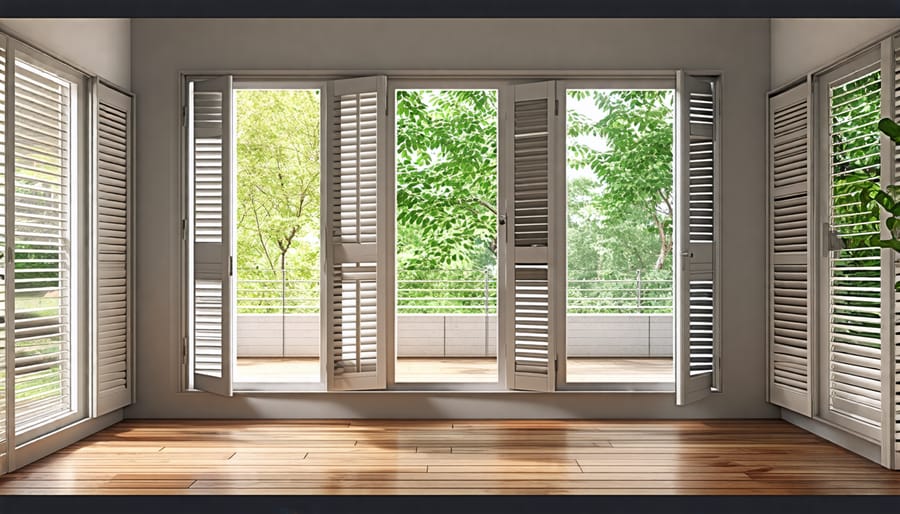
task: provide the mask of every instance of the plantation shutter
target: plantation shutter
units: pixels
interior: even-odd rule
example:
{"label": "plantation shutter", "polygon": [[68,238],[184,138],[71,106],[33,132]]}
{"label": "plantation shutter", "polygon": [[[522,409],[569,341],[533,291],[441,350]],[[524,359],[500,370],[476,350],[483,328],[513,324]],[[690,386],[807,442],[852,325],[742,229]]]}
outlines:
{"label": "plantation shutter", "polygon": [[810,163],[809,85],[805,82],[769,99],[769,278],[769,402],[808,416],[812,416],[812,396],[810,392],[813,362],[811,355],[811,331],[809,274],[811,255],[809,251],[810,216]]}
{"label": "plantation shutter", "polygon": [[191,238],[194,274],[192,287],[193,311],[192,333],[193,379],[195,388],[223,395],[232,395],[232,375],[236,356],[233,340],[233,307],[231,209],[233,170],[233,124],[232,76],[223,76],[216,78],[192,83],[189,111],[189,127],[191,132],[192,214]]}
{"label": "plantation shutter", "polygon": [[716,272],[718,229],[716,217],[718,190],[717,133],[717,86],[715,78],[694,76],[679,71],[677,77],[676,128],[676,190],[677,218],[675,226],[676,234],[675,356],[676,376],[676,401],[679,406],[707,397],[714,388],[718,388],[719,332],[717,317],[718,292]]}
{"label": "plantation shutter", "polygon": [[332,81],[328,87],[326,119],[327,134],[326,219],[326,287],[324,291],[327,304],[323,312],[326,347],[324,361],[329,389],[342,390],[380,389],[386,387],[386,341],[388,305],[385,300],[386,288],[392,286],[385,273],[387,265],[386,240],[383,229],[387,204],[387,171],[385,165],[386,94],[387,84],[386,77],[378,76]]}
{"label": "plantation shutter", "polygon": [[566,286],[557,277],[558,267],[555,261],[559,244],[554,227],[556,220],[554,213],[563,208],[554,201],[552,184],[561,170],[557,170],[556,156],[559,135],[556,116],[556,82],[541,82],[515,86],[513,112],[507,118],[512,128],[506,132],[512,136],[513,167],[507,203],[508,238],[513,240],[507,266],[505,314],[505,341],[509,358],[507,376],[508,388],[518,390],[551,391],[555,385],[555,349],[557,324],[565,321],[557,311],[565,308],[565,295],[557,290]]}
{"label": "plantation shutter", "polygon": [[0,376],[0,441],[0,453],[3,457],[0,461],[0,474],[7,472],[9,468],[8,463],[9,448],[7,436],[7,405],[9,399],[7,395],[7,385],[9,378],[7,371],[7,353],[10,349],[7,343],[7,322],[8,317],[6,297],[7,277],[11,269],[7,261],[7,224],[6,220],[7,198],[7,147],[9,143],[7,126],[8,108],[7,74],[12,72],[8,67],[6,38],[0,35],[0,252],[2,256],[0,260]]}
{"label": "plantation shutter", "polygon": [[[892,391],[889,390],[888,404],[893,406],[887,409],[892,413],[894,422],[887,425],[891,436],[887,438],[893,452],[892,469],[900,468],[900,318],[897,305],[898,295],[896,291],[892,290],[893,303],[894,309],[892,326],[894,342],[893,362],[888,366],[894,377]],[[900,41],[895,36],[891,41],[891,47],[887,57],[889,72],[885,74],[884,81],[887,87],[883,94],[887,93],[887,101],[883,100],[882,109],[885,116],[900,122]],[[900,184],[900,160],[898,160],[898,145],[892,143],[886,137],[882,137],[882,141],[887,141],[886,147],[888,159],[883,160],[889,165],[887,170],[892,177],[891,182],[895,185]],[[900,252],[889,252],[893,261],[889,268],[893,276],[888,282],[888,289],[893,284],[900,282]]]}
{"label": "plantation shutter", "polygon": [[6,220],[14,225],[14,301],[15,389],[15,429],[18,434],[43,424],[51,419],[69,414],[77,408],[72,396],[72,344],[71,319],[73,302],[71,261],[73,249],[71,245],[72,139],[77,127],[73,122],[74,84],[50,69],[26,57],[16,57],[13,64],[14,140],[13,218]]}
{"label": "plantation shutter", "polygon": [[129,405],[132,401],[133,382],[132,369],[132,334],[130,243],[131,230],[130,195],[132,160],[132,98],[97,81],[95,88],[96,95],[95,116],[96,129],[95,174],[93,179],[94,225],[94,309],[95,393],[95,417]]}
{"label": "plantation shutter", "polygon": [[826,261],[825,276],[828,294],[825,316],[828,338],[826,358],[827,403],[823,406],[860,430],[876,431],[881,422],[882,308],[881,249],[859,241],[858,237],[877,236],[881,231],[879,216],[860,208],[856,193],[864,182],[881,185],[880,137],[877,125],[881,112],[881,77],[876,52],[854,61],[832,74],[824,89],[827,113],[826,148],[828,207],[825,220],[844,248],[831,244]]}

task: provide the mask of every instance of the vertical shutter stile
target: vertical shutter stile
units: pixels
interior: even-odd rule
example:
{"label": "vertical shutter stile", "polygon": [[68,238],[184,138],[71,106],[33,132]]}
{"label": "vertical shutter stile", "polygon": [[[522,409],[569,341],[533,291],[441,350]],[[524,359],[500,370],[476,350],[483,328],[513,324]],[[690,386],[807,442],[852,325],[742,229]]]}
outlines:
{"label": "vertical shutter stile", "polygon": [[384,75],[334,81],[328,87],[326,117],[327,135],[325,155],[327,160],[326,271],[324,292],[328,303],[323,313],[326,341],[325,365],[329,389],[342,390],[381,389],[386,387],[387,312],[386,289],[391,282],[386,275],[387,261],[385,230],[386,189],[385,146],[387,81]]}
{"label": "vertical shutter stile", "polygon": [[507,379],[510,389],[548,391],[555,388],[555,343],[560,340],[560,325],[564,320],[565,296],[557,291],[565,285],[559,281],[557,259],[559,246],[556,214],[561,208],[553,197],[555,181],[559,179],[557,156],[558,137],[555,81],[515,85],[511,119],[512,175],[508,195],[510,235],[513,241],[506,276],[506,300],[505,338],[508,358]]}
{"label": "vertical shutter stile", "polygon": [[805,82],[769,98],[768,136],[769,140],[769,293],[768,372],[770,402],[808,416],[813,415],[810,390],[813,364],[812,352],[811,295],[809,286],[812,254],[809,250],[810,219],[811,205],[809,192],[811,180],[809,161],[810,144],[809,85]]}
{"label": "vertical shutter stile", "polygon": [[701,399],[720,387],[718,305],[719,288],[716,273],[719,230],[716,210],[718,206],[717,117],[718,83],[714,77],[692,76],[680,71],[677,76],[676,129],[676,192],[677,218],[675,226],[676,296],[675,308],[676,328],[676,404],[683,405]]}
{"label": "vertical shutter stile", "polygon": [[94,267],[94,350],[96,354],[95,417],[131,404],[133,381],[132,373],[131,288],[130,244],[131,230],[130,192],[132,179],[132,97],[98,82],[95,88],[96,99],[95,110],[95,165],[93,181],[94,231],[93,263]]}
{"label": "vertical shutter stile", "polygon": [[232,224],[231,214],[234,176],[232,76],[224,76],[212,79],[193,82],[190,96],[189,125],[191,135],[192,201],[192,221],[191,234],[193,265],[191,341],[192,345],[194,386],[198,389],[228,396],[232,395],[232,376],[236,354],[233,342],[234,335],[232,310],[234,290],[232,282]]}

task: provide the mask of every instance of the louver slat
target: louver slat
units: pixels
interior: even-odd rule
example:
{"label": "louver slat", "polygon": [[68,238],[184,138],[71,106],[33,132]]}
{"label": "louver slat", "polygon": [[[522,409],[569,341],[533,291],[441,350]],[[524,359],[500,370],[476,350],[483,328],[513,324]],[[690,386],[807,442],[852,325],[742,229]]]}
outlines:
{"label": "louver slat", "polygon": [[28,61],[16,58],[14,63],[15,127],[15,225],[14,286],[16,299],[14,337],[15,352],[16,432],[23,432],[70,413],[77,407],[72,403],[70,261],[71,252],[69,227],[70,193],[70,107],[72,99],[71,82]]}
{"label": "louver slat", "polygon": [[554,311],[553,292],[556,286],[553,266],[551,181],[553,177],[555,116],[556,91],[554,81],[516,86],[512,117],[513,176],[511,182],[511,220],[512,238],[514,243],[511,267],[508,272],[512,279],[508,293],[511,306],[507,326],[508,355],[512,358],[509,386],[513,389],[546,391],[553,390],[555,383],[554,322],[558,319]]}
{"label": "louver slat", "polygon": [[323,313],[326,328],[328,385],[330,389],[354,390],[386,388],[386,348],[384,319],[385,313],[381,298],[385,280],[382,275],[386,263],[379,251],[384,242],[378,222],[378,212],[383,208],[379,200],[385,178],[383,142],[385,126],[386,77],[367,77],[332,82],[327,100],[328,110],[328,170],[326,184],[329,236],[327,259],[328,307]]}
{"label": "louver slat", "polygon": [[233,171],[233,122],[232,81],[231,75],[192,83],[190,114],[193,206],[191,231],[193,259],[192,318],[192,345],[194,385],[197,389],[228,396],[232,394],[232,372],[234,367],[233,322],[231,309],[234,304],[231,272],[229,260],[232,254],[231,227],[231,207]]}
{"label": "louver slat", "polygon": [[678,78],[677,128],[678,166],[676,185],[678,216],[676,243],[676,269],[678,273],[676,300],[677,347],[676,358],[676,399],[679,406],[706,397],[717,385],[718,333],[716,322],[717,285],[714,268],[717,239],[716,218],[717,175],[716,126],[716,79],[712,77],[694,77],[679,71]]}
{"label": "louver slat", "polygon": [[881,369],[881,305],[880,248],[851,244],[854,236],[879,234],[879,216],[861,210],[852,192],[862,182],[880,183],[880,137],[876,126],[880,117],[881,71],[876,67],[868,71],[862,70],[841,81],[828,85],[829,173],[829,222],[848,248],[829,253],[827,274],[830,305],[828,312],[828,409],[872,427],[880,426]]}
{"label": "louver slat", "polygon": [[96,115],[97,131],[96,165],[94,182],[95,228],[96,239],[94,243],[95,275],[95,343],[97,373],[96,395],[96,417],[131,404],[132,398],[131,347],[130,263],[129,256],[130,214],[129,204],[131,175],[130,134],[132,105],[130,96],[98,83],[96,87],[97,97]]}
{"label": "louver slat", "polygon": [[769,169],[770,197],[769,314],[769,398],[772,403],[808,416],[812,413],[810,389],[811,366],[810,349],[809,237],[809,131],[808,86],[806,82],[769,98]]}

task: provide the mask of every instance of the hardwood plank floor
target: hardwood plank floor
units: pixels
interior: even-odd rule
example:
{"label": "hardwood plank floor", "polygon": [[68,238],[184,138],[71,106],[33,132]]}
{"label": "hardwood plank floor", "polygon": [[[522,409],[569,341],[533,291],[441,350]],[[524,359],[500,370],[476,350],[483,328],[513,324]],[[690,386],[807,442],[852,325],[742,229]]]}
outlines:
{"label": "hardwood plank floor", "polygon": [[347,421],[127,420],[1,478],[0,494],[541,494],[900,494],[900,473],[892,472],[780,420],[650,421],[575,421],[533,420],[413,421],[397,420]]}
{"label": "hardwood plank floor", "polygon": [[[569,358],[567,362],[568,381],[573,383],[584,382],[645,383],[673,381],[672,358]],[[496,382],[498,378],[497,360],[493,358],[420,358],[398,358],[395,369],[396,383],[435,382],[458,383]],[[237,361],[235,382],[319,382],[319,360],[315,358],[275,358],[239,357]]]}

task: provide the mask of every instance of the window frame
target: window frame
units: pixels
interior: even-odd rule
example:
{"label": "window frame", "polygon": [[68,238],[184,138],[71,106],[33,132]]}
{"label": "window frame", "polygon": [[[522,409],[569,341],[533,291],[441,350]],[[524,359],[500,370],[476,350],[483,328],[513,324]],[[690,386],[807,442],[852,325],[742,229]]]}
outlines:
{"label": "window frame", "polygon": [[[7,395],[7,416],[12,418],[12,423],[7,423],[7,442],[13,449],[89,417],[92,388],[91,384],[92,368],[90,360],[89,314],[91,310],[89,302],[90,281],[93,271],[89,270],[91,241],[94,235],[84,228],[89,226],[89,186],[93,140],[90,129],[92,95],[88,75],[69,65],[13,37],[8,37],[6,41],[7,77],[15,74],[15,61],[23,54],[30,63],[43,67],[71,83],[69,149],[68,240],[71,257],[69,264],[69,297],[71,302],[69,315],[70,379],[74,391],[70,392],[73,406],[69,412],[37,425],[31,425],[20,433],[17,429],[14,395]],[[12,109],[7,108],[7,119],[14,122],[7,127],[7,159],[6,174],[14,173],[15,149],[15,98]],[[6,363],[15,365],[15,347],[14,324],[6,323]],[[6,181],[7,214],[15,212],[14,194],[15,188],[14,181]],[[15,290],[7,280],[6,307],[15,310]],[[13,97],[15,93],[14,81],[6,81],[7,97]],[[14,276],[14,262],[7,260],[7,277]],[[14,373],[9,373],[7,385],[15,385]],[[7,251],[15,246],[7,239]],[[7,231],[16,229],[7,223]]]}
{"label": "window frame", "polygon": [[[185,110],[189,81],[210,78],[224,74],[232,75],[236,84],[301,84],[380,74],[388,76],[387,103],[389,148],[387,158],[391,187],[395,192],[395,106],[397,89],[493,89],[497,83],[499,116],[498,137],[502,141],[504,100],[510,101],[512,89],[516,84],[547,80],[554,80],[571,88],[582,85],[603,84],[608,88],[637,89],[674,89],[678,69],[648,70],[392,70],[238,70],[207,70],[180,70],[179,75],[179,105],[183,121],[186,117]],[[497,361],[499,368],[497,383],[425,382],[395,382],[394,375],[396,329],[395,305],[391,306],[392,327],[388,331],[387,388],[370,391],[343,391],[327,390],[325,383],[295,382],[250,384],[254,389],[245,389],[246,383],[234,389],[235,394],[269,393],[298,394],[317,392],[340,393],[440,392],[459,393],[512,393],[517,391],[506,388],[505,366],[500,356],[502,344],[498,338]],[[179,312],[181,330],[180,351],[173,353],[172,363],[181,370],[176,378],[179,393],[197,393],[190,382],[191,345],[187,333],[187,281],[189,274],[183,227],[179,283],[181,290]],[[676,382],[642,383],[561,383],[557,377],[555,393],[659,393],[674,394]],[[188,221],[186,193],[189,189],[187,128],[182,123],[178,141],[182,174],[179,186],[182,226]],[[395,196],[390,206],[388,241],[392,252],[395,245]],[[724,73],[717,69],[691,69],[691,74],[715,76],[719,85],[724,81]],[[502,182],[509,157],[498,145],[498,173]],[[395,263],[391,261],[389,271],[394,285],[388,294],[393,305],[396,295]],[[325,145],[324,123],[320,142]],[[627,87],[641,84],[648,87]],[[302,387],[312,384],[318,387]],[[721,106],[720,96],[717,105]]]}

